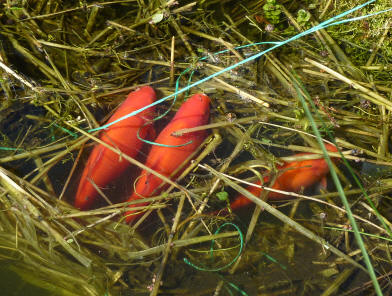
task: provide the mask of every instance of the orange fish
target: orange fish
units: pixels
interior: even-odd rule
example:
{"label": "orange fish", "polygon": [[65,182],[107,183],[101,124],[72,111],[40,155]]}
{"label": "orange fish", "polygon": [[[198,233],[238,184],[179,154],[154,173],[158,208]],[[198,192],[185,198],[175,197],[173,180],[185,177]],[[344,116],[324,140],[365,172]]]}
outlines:
{"label": "orange fish", "polygon": [[[210,101],[209,97],[203,94],[195,94],[185,102],[181,106],[169,124],[164,128],[155,141],[156,143],[173,146],[177,146],[190,143],[186,145],[178,147],[165,147],[153,145],[149,153],[145,165],[157,172],[165,176],[173,178],[172,173],[197,149],[207,136],[207,132],[204,130],[185,134],[181,136],[173,136],[172,133],[181,129],[190,128],[202,125],[207,124],[209,119]],[[159,193],[163,188],[156,189],[164,182],[159,178],[143,169],[135,185],[135,191],[127,201],[132,201],[142,199]],[[126,221],[131,222],[140,216],[140,214],[134,214],[135,211],[130,210],[126,214]],[[144,206],[150,204],[147,202],[128,206],[131,208],[137,206]],[[181,172],[177,172],[177,175]]]}
{"label": "orange fish", "polygon": [[[273,189],[290,192],[299,192],[304,188],[308,187],[320,181],[324,181],[326,176],[329,172],[329,168],[324,158],[317,159],[289,162],[277,167],[278,171],[283,171],[276,179],[273,185],[268,186]],[[252,203],[249,199],[242,195],[239,195],[230,205],[231,209],[236,210]],[[292,198],[291,196],[276,192],[270,191],[268,194],[268,200],[279,200]],[[246,189],[255,196],[260,196],[263,189],[251,186]],[[328,151],[337,152],[336,146],[329,144],[324,145]],[[268,184],[270,177],[266,175],[263,184]],[[301,153],[294,155],[297,156],[310,155],[313,153]],[[260,181],[254,184],[261,185]]]}
{"label": "orange fish", "polygon": [[[93,185],[93,183],[100,188],[104,187],[109,183],[118,177],[126,170],[130,163],[114,152],[101,145],[96,145],[90,155],[81,177],[74,203],[75,207],[85,211],[90,208],[99,195]],[[102,132],[100,139],[115,148],[119,148],[123,153],[134,158],[142,147],[143,142],[137,138],[138,129],[141,138],[145,138],[154,133],[153,127],[150,125],[145,126],[146,123],[152,119],[154,111],[153,107],[141,112],[135,116],[130,117],[110,126]],[[127,98],[109,120],[108,124],[130,113],[148,105],[154,102],[156,98],[155,90],[148,86],[144,86],[129,94]]]}

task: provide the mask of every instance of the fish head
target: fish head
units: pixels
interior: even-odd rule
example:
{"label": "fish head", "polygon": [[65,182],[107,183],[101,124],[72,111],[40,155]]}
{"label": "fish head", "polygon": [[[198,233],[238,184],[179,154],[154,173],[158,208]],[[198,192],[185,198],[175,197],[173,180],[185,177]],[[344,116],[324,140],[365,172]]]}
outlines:
{"label": "fish head", "polygon": [[[117,110],[112,116],[107,123],[111,123],[124,116],[130,113],[152,104],[156,99],[156,95],[154,89],[149,86],[143,86],[134,91],[129,93],[125,101],[121,104]],[[155,111],[155,107],[153,106],[146,109],[136,115],[123,120],[113,126],[130,125],[138,125],[142,122],[144,122],[152,119]]]}
{"label": "fish head", "polygon": [[187,119],[191,121],[196,120],[198,121],[198,125],[206,124],[209,120],[210,106],[210,99],[207,95],[203,94],[196,94],[191,96],[188,100],[184,102],[178,111],[173,119],[173,121],[181,119],[182,121]]}

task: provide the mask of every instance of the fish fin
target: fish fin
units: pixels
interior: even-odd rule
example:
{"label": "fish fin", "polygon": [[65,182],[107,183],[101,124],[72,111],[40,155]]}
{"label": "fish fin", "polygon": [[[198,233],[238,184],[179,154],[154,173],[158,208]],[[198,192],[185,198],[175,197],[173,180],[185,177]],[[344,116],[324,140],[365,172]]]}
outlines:
{"label": "fish fin", "polygon": [[327,177],[325,176],[323,176],[320,181],[320,186],[319,184],[320,188],[322,188],[324,190],[328,189],[327,188]]}

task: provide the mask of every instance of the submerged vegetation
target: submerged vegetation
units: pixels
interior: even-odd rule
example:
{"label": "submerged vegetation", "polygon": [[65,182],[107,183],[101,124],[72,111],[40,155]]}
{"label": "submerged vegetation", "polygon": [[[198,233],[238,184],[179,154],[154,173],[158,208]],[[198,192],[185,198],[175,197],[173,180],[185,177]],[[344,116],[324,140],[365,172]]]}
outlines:
{"label": "submerged vegetation", "polygon": [[[170,111],[154,124],[161,131],[181,103],[192,93],[203,92],[212,97],[210,125],[204,126],[210,133],[195,159],[177,180],[180,190],[170,188],[160,195],[147,199],[153,204],[139,209],[147,214],[131,226],[123,222],[127,206],[123,201],[132,191],[135,178],[132,171],[105,191],[116,203],[87,211],[78,211],[72,205],[81,171],[99,132],[87,132],[102,126],[129,92],[142,85],[152,85],[161,98],[258,53],[274,45],[254,43],[282,41],[360,4],[359,0],[341,1],[154,1],[132,0],[104,1],[4,1],[0,10],[0,261],[28,282],[59,295],[345,295],[381,293],[391,294],[392,180],[391,137],[392,83],[391,74],[392,64],[391,11],[322,29],[293,41],[179,94],[171,110],[172,97],[157,106],[156,117]],[[247,186],[240,182],[260,180],[270,170],[275,177],[280,174],[274,169],[282,163],[297,160],[296,152],[320,152],[313,126],[318,126],[322,138],[337,143],[343,154],[329,154],[346,160],[334,167],[356,221],[380,287],[370,280],[371,272],[353,232],[357,230],[349,220],[337,186],[330,180],[327,188],[305,188],[295,200],[265,204],[266,190],[259,200],[247,195],[257,206],[232,213],[228,202]],[[382,0],[366,6],[345,17],[358,17],[391,8],[390,1]],[[222,209],[229,215],[214,215]]]}

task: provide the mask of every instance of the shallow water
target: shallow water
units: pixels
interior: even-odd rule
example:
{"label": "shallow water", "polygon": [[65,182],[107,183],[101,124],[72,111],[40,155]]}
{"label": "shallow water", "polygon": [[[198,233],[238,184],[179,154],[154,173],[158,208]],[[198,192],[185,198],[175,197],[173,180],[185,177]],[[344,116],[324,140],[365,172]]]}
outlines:
{"label": "shallow water", "polygon": [[1,295],[8,296],[41,296],[50,295],[50,293],[46,290],[39,288],[28,283],[24,280],[16,273],[10,270],[6,265],[2,264],[0,267],[0,290]]}

